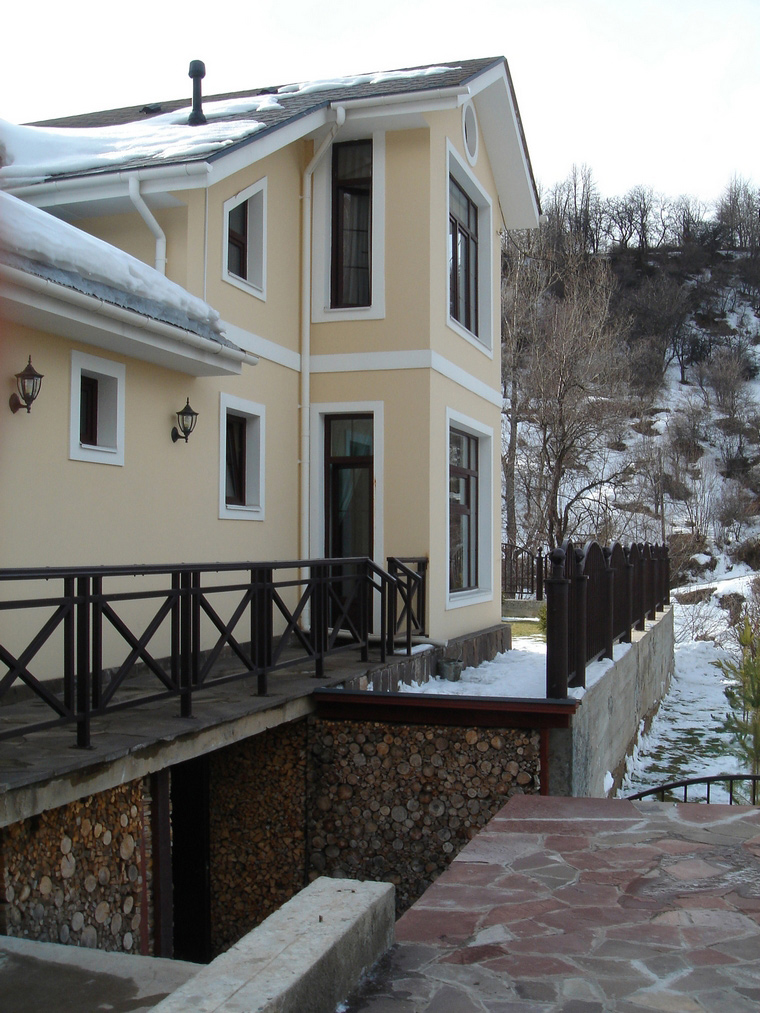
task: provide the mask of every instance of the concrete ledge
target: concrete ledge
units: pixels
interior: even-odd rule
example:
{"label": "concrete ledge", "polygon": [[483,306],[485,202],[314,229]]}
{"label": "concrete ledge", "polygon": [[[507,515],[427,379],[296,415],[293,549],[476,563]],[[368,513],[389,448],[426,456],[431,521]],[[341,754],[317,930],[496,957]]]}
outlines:
{"label": "concrete ledge", "polygon": [[313,882],[154,1009],[163,1013],[252,1013],[332,1013],[337,1003],[347,996],[362,975],[394,942],[394,888],[391,884],[322,878]]}

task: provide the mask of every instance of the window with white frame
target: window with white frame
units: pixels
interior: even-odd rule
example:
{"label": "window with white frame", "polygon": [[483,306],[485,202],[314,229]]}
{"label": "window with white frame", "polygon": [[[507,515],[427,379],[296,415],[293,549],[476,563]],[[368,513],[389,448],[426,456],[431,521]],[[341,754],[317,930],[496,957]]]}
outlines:
{"label": "window with white frame", "polygon": [[125,398],[125,368],[124,364],[76,351],[71,352],[70,406],[70,459],[121,466],[124,462]]}
{"label": "window with white frame", "polygon": [[230,519],[264,520],[265,428],[265,406],[227,394],[220,394],[220,440],[219,517]]}
{"label": "window with white frame", "polygon": [[448,323],[453,329],[491,355],[493,344],[493,218],[491,199],[475,178],[471,170],[449,144],[448,153],[449,180],[447,193],[448,217],[447,253],[448,273]]}
{"label": "window with white frame", "polygon": [[493,558],[492,459],[493,429],[449,409],[447,416],[448,536],[448,608],[489,600],[493,592]]}
{"label": "window with white frame", "polygon": [[266,299],[266,225],[267,181],[266,176],[224,203],[224,239],[223,276],[224,280],[263,299]]}
{"label": "window with white frame", "polygon": [[371,136],[336,142],[317,167],[313,181],[312,292],[312,319],[316,322],[338,319],[382,319],[385,315],[385,138],[384,132],[375,132]]}

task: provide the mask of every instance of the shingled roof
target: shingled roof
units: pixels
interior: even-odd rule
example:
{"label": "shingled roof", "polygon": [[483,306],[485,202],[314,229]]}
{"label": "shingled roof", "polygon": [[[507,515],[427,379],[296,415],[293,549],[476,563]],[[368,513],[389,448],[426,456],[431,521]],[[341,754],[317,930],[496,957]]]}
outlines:
{"label": "shingled roof", "polygon": [[[257,112],[255,118],[267,128],[275,128],[334,102],[344,102],[354,99],[398,95],[464,86],[484,71],[505,62],[503,57],[492,57],[445,64],[353,75],[319,81],[297,83],[203,96],[204,103],[271,96],[281,105],[281,109],[272,108]],[[173,112],[191,105],[189,97],[170,101],[152,101],[144,104],[35,122],[27,125],[34,126],[82,128],[111,126],[144,121],[161,114]],[[226,121],[251,119],[251,113],[237,113],[219,118]]]}

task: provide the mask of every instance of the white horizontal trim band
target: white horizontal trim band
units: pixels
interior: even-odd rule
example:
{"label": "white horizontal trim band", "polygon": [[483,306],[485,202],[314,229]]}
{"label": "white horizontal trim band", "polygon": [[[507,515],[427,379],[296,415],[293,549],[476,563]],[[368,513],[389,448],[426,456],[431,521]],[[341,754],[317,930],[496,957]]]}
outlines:
{"label": "white horizontal trim band", "polygon": [[[312,355],[310,362],[312,373],[326,373],[380,371],[411,369],[431,369],[463,387],[492,404],[501,407],[502,403],[501,393],[444,357],[434,351],[426,349],[419,350],[374,352],[343,354]],[[238,340],[230,335],[232,340]]]}

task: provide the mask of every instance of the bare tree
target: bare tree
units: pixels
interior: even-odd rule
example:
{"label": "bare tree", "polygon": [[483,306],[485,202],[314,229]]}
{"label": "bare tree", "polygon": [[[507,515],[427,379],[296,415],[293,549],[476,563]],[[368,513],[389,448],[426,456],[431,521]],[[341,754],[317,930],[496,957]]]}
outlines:
{"label": "bare tree", "polygon": [[[591,492],[623,475],[625,465],[605,453],[616,426],[627,416],[627,371],[622,338],[612,319],[609,306],[614,283],[607,261],[575,252],[566,255],[561,263],[549,260],[541,273],[540,295],[531,305],[529,326],[530,340],[524,343],[519,380],[523,390],[519,416],[508,423],[519,426],[523,452],[529,456],[531,474],[529,484],[523,483],[526,515],[552,546],[560,543],[577,522],[577,508]],[[515,458],[520,447],[515,441]]]}
{"label": "bare tree", "polygon": [[760,192],[745,179],[735,175],[726,187],[717,205],[717,219],[720,226],[723,243],[738,249],[756,251],[760,248]]}

